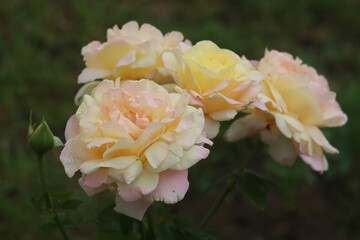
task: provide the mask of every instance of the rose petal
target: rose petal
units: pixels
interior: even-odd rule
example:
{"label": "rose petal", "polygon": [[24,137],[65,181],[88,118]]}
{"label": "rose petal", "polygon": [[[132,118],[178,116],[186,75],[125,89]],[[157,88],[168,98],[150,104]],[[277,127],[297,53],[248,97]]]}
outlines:
{"label": "rose petal", "polygon": [[143,216],[150,205],[150,203],[142,200],[140,200],[132,202],[126,202],[123,200],[118,196],[116,196],[116,205],[114,209],[115,211],[123,214],[130,217],[137,219],[141,221],[143,217]]}
{"label": "rose petal", "polygon": [[159,183],[156,189],[150,194],[150,198],[156,201],[162,201],[168,204],[172,204],[177,202],[183,199],[189,187],[189,183],[187,179],[187,174],[188,176],[187,170],[181,171],[168,170],[161,173],[160,176]]}

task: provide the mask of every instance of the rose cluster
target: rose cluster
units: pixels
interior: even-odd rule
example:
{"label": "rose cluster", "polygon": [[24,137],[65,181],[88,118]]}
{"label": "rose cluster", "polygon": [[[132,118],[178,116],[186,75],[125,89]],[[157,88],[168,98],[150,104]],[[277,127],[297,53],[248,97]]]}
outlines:
{"label": "rose cluster", "polygon": [[156,28],[148,24],[140,26],[134,20],[120,27],[115,26],[107,31],[107,42],[94,41],[83,47],[82,52],[86,67],[79,76],[78,83],[85,83],[74,99],[79,105],[78,110],[68,121],[65,132],[66,142],[60,158],[68,176],[73,177],[76,172],[80,172],[79,184],[90,196],[106,189],[116,196],[116,211],[140,220],[153,200],[168,203],[175,203],[183,199],[189,187],[187,177],[189,168],[209,155],[209,150],[204,145],[212,146],[211,139],[217,136],[221,121],[233,120],[240,110],[248,115],[234,121],[225,134],[225,141],[235,141],[257,134],[264,143],[269,144],[269,154],[281,164],[292,165],[298,155],[316,171],[325,171],[328,166],[323,150],[329,153],[339,152],[326,139],[319,128],[341,126],[348,120],[335,99],[335,93],[330,91],[327,80],[313,69],[286,53],[268,50],[260,61],[252,61],[229,50],[220,48],[212,41],[200,41],[193,46],[180,32],[171,32],[164,35]]}

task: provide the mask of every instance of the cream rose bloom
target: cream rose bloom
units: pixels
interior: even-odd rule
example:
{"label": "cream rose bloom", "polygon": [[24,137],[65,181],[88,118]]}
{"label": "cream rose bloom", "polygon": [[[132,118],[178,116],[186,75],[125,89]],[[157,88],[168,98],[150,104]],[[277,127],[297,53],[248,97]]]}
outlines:
{"label": "cream rose bloom", "polygon": [[232,120],[239,111],[252,101],[260,89],[260,81],[265,77],[256,70],[245,57],[240,57],[232,51],[225,49],[220,49],[217,45],[210,41],[201,41],[184,53],[178,50],[170,51],[163,54],[164,65],[169,69],[171,74],[175,81],[182,89],[186,89],[191,94],[191,99],[190,103],[195,106],[203,108],[204,112],[209,118],[207,118],[207,133],[210,138],[215,137],[219,128],[219,121]]}
{"label": "cream rose bloom", "polygon": [[139,28],[138,22],[132,21],[124,24],[120,30],[116,24],[112,29],[108,29],[107,34],[107,41],[103,43],[98,41],[94,41],[83,47],[82,52],[86,66],[78,78],[78,83],[85,83],[97,79],[115,79],[120,76],[123,79],[129,79],[138,80],[144,78],[150,79],[160,83],[170,82],[171,78],[164,66],[160,55],[165,51],[175,49],[185,50],[191,46],[189,41],[182,42],[184,38],[182,33],[173,31],[164,35],[154,26],[148,24],[144,24]]}
{"label": "cream rose bloom", "polygon": [[203,147],[204,143],[211,144],[213,143],[205,137],[204,128],[204,115],[202,109],[189,106],[190,96],[185,91],[181,93],[169,93],[161,86],[150,80],[130,81],[120,82],[119,79],[115,81],[105,80],[96,86],[90,95],[85,95],[83,100],[75,115],[70,118],[66,127],[65,136],[67,141],[61,154],[60,159],[68,176],[72,177],[78,170],[83,174],[79,182],[86,192],[90,195],[106,189],[116,194],[116,205],[115,210],[131,217],[141,219],[148,206],[154,201],[162,201],[166,203],[174,203],[181,200],[187,191],[189,184],[187,178],[187,169],[202,159],[208,156],[209,150]]}
{"label": "cream rose bloom", "polygon": [[292,165],[296,158],[297,154],[308,164],[315,170],[321,172],[327,170],[328,164],[322,150],[328,153],[338,153],[337,149],[331,146],[319,128],[341,126],[345,124],[347,120],[347,116],[343,113],[335,99],[336,95],[334,92],[330,91],[327,80],[316,72],[316,70],[302,63],[300,59],[294,59],[290,54],[273,51],[266,51],[264,57],[258,64],[258,70],[267,77],[262,84],[262,90],[258,96],[259,101],[253,103],[253,108],[248,116],[235,120],[225,134],[225,138],[229,141],[235,141],[249,135],[260,133],[261,140],[269,145],[269,151],[272,157],[277,161],[286,165]]}

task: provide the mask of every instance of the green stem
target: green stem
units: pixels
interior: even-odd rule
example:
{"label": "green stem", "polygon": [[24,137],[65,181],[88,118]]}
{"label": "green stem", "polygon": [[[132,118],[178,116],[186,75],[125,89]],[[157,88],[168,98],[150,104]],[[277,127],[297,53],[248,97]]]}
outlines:
{"label": "green stem", "polygon": [[[222,194],[212,206],[209,211],[204,218],[200,225],[200,228],[204,228],[215,213],[221,205],[227,196],[235,187],[235,181],[230,177],[226,188]],[[252,149],[247,155],[238,168],[233,171],[233,173],[241,173],[249,164],[258,150],[259,144],[256,144]]]}
{"label": "green stem", "polygon": [[150,239],[154,239],[155,238],[154,229],[154,225],[151,213],[151,211],[148,211],[147,218],[148,216],[149,224],[149,233]]}
{"label": "green stem", "polygon": [[204,228],[223,202],[224,200],[230,192],[234,189],[235,185],[235,182],[231,180],[228,183],[227,187],[223,193],[211,208],[203,220],[200,225],[200,228]]}
{"label": "green stem", "polygon": [[45,178],[43,166],[43,159],[42,155],[38,155],[38,160],[39,174],[43,192],[43,196],[45,196],[46,206],[47,210],[53,215],[53,219],[58,227],[62,235],[65,240],[69,240],[69,238],[66,233],[64,228],[61,223],[55,210],[52,205],[52,203],[48,192],[46,183]]}
{"label": "green stem", "polygon": [[145,240],[149,239],[147,237],[146,225],[145,227],[144,218],[143,221],[141,223],[141,237],[142,235],[141,240]]}

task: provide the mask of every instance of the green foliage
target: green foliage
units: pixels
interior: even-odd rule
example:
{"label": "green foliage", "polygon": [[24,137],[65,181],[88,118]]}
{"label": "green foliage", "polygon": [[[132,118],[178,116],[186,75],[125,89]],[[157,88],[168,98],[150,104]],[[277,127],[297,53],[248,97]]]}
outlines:
{"label": "green foliage", "polygon": [[44,224],[39,227],[39,232],[40,230],[43,234],[47,235],[50,235],[56,232],[57,230],[58,232],[58,228],[57,225],[53,222],[48,222]]}
{"label": "green foliage", "polygon": [[97,225],[99,232],[99,239],[109,239],[113,238],[124,239],[140,239],[141,237],[140,233],[141,223],[134,219],[118,213],[113,210],[114,205],[109,205],[100,212],[97,219]]}
{"label": "green foliage", "polygon": [[72,197],[74,193],[73,191],[62,191],[60,192],[50,192],[49,194],[51,198],[58,200],[66,200]]}
{"label": "green foliage", "polygon": [[156,240],[160,240],[173,239],[175,240],[179,239],[200,240],[210,240],[219,239],[212,234],[202,229],[198,228],[194,225],[193,221],[189,219],[186,219],[174,216],[174,217],[170,218],[167,222],[160,227],[156,235]]}
{"label": "green foliage", "polygon": [[261,210],[264,210],[265,208],[267,196],[267,180],[264,179],[252,173],[248,172],[243,172],[241,173],[233,175],[236,182],[240,189],[245,195],[255,206]]}

